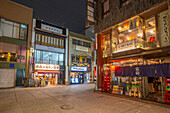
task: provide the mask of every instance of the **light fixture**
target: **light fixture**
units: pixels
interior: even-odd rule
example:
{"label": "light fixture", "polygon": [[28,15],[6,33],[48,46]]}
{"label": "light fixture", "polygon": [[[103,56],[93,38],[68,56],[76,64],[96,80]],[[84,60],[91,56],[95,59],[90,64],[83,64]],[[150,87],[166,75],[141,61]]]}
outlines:
{"label": "light fixture", "polygon": [[142,33],[140,33],[137,35],[138,37],[142,36]]}
{"label": "light fixture", "polygon": [[128,40],[131,38],[127,37],[127,41]]}
{"label": "light fixture", "polygon": [[150,30],[150,33],[153,33],[153,30]]}
{"label": "light fixture", "polygon": [[132,30],[128,30],[128,32],[132,32]]}
{"label": "light fixture", "polygon": [[121,30],[121,27],[118,27],[118,30]]}

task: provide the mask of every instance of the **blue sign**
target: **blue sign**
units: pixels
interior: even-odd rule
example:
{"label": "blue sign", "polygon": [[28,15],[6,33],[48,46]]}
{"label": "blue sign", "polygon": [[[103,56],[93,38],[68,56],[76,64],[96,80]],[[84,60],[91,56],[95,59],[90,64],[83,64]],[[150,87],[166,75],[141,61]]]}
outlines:
{"label": "blue sign", "polygon": [[11,64],[10,62],[10,68],[14,68],[15,66],[15,64]]}
{"label": "blue sign", "polygon": [[83,72],[87,71],[87,67],[71,67],[71,71],[85,71]]}

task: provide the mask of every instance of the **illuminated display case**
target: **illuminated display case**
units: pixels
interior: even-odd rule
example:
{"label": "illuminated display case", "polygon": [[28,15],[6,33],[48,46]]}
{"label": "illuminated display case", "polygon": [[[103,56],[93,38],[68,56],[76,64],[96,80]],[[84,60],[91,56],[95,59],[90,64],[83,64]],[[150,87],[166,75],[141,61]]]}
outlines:
{"label": "illuminated display case", "polygon": [[[140,17],[137,17],[133,18],[129,20],[124,21],[124,22],[119,24],[115,29],[117,28],[119,30],[114,32],[116,33],[113,33],[112,43],[113,42],[114,42],[114,44],[112,44],[113,51],[113,53],[115,49],[115,52],[118,52],[131,49],[139,48],[143,48],[144,46],[143,28],[143,19],[140,18]],[[116,41],[118,43],[115,48],[115,45]],[[116,37],[116,35],[118,39],[116,40],[114,39],[117,39],[113,37]]]}
{"label": "illuminated display case", "polygon": [[146,39],[145,43],[146,41],[145,45],[146,43],[146,48],[154,48],[159,46],[159,44],[157,40],[156,33],[156,21],[154,16],[153,18],[151,18],[145,21],[145,29]]}

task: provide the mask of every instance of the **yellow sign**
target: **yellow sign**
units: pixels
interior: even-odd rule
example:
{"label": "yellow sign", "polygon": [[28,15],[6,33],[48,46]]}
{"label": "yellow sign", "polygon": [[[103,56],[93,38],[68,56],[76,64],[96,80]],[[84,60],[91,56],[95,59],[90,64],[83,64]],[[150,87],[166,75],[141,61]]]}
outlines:
{"label": "yellow sign", "polygon": [[7,62],[10,62],[10,53],[8,53],[7,60]]}

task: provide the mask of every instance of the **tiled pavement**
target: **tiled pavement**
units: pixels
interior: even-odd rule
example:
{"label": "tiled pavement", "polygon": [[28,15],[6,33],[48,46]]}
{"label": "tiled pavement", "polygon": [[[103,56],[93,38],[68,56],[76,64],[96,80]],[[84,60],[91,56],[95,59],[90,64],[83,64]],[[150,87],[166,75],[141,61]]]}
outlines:
{"label": "tiled pavement", "polygon": [[[144,103],[132,100],[120,98],[112,96],[105,95],[93,92],[94,84],[83,84],[81,85],[59,86],[52,87],[36,88],[22,88],[4,89],[0,89],[0,113],[170,113],[170,108],[158,106],[153,104]],[[65,109],[60,108],[62,105]]]}

